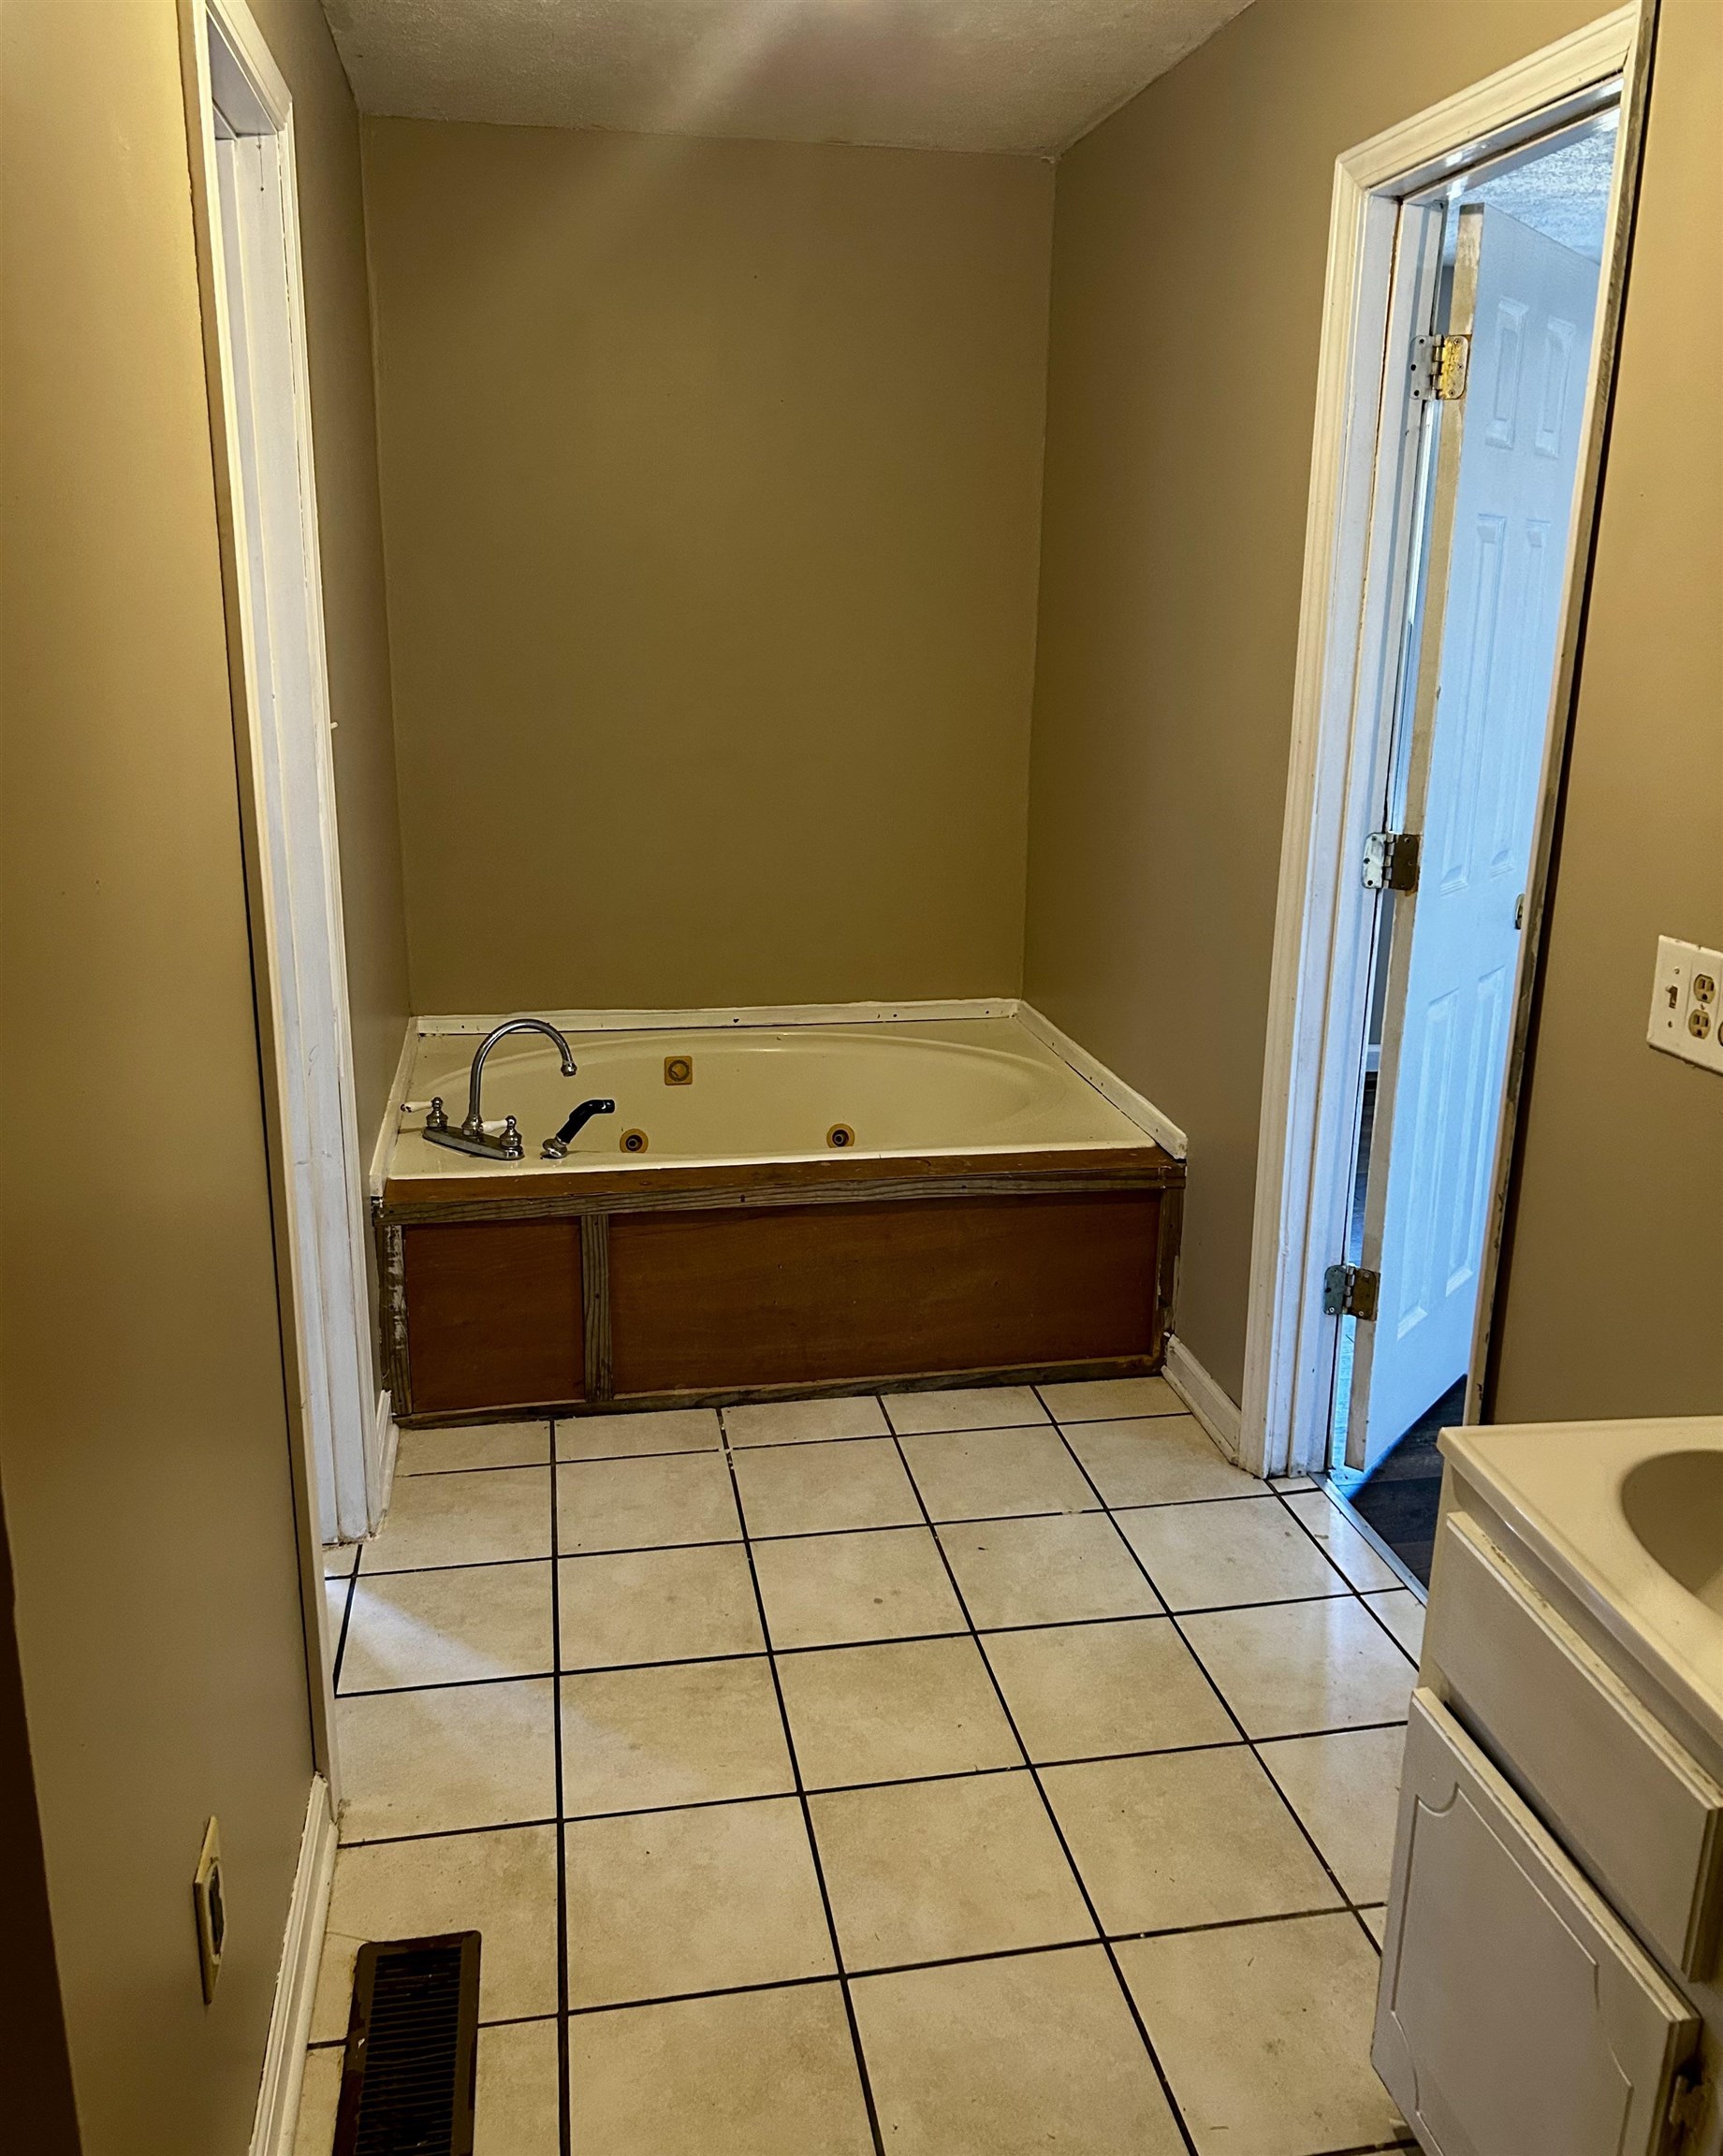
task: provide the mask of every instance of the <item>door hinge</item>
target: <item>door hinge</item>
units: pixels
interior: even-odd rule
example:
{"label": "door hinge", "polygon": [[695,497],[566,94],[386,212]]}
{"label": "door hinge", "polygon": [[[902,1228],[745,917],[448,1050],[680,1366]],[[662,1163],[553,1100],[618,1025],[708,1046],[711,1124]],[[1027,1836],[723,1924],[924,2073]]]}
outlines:
{"label": "door hinge", "polygon": [[1367,836],[1364,853],[1363,882],[1366,889],[1413,893],[1418,889],[1421,853],[1420,834],[1380,831]]}
{"label": "door hinge", "polygon": [[1344,1263],[1327,1267],[1324,1275],[1322,1308],[1325,1315],[1338,1317],[1351,1316],[1363,1320],[1374,1320],[1379,1313],[1380,1274],[1375,1271]]}
{"label": "door hinge", "polygon": [[1414,340],[1411,365],[1411,393],[1417,401],[1458,401],[1465,397],[1468,380],[1470,336],[1464,334],[1421,336]]}
{"label": "door hinge", "polygon": [[1702,2123],[1707,2109],[1708,2094],[1706,2085],[1685,2073],[1676,2076],[1672,2084],[1667,2116],[1667,2123],[1677,2144]]}

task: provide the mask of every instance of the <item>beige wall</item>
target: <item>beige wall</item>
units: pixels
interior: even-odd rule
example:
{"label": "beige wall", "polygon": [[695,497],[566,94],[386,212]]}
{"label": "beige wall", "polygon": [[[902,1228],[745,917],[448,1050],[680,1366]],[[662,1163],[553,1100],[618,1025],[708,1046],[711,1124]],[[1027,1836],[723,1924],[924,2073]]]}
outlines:
{"label": "beige wall", "polygon": [[249,0],[253,14],[293,94],[312,402],[343,896],[358,1124],[366,1155],[385,1110],[409,1013],[405,921],[384,581],[358,119],[319,0]]}
{"label": "beige wall", "polygon": [[1033,743],[1025,994],[1187,1129],[1192,1148],[1177,1332],[1234,1399],[1241,1387],[1256,1149],[1332,173],[1337,153],[1597,15],[1593,0],[1453,0],[1386,6],[1380,0],[1260,0],[1082,142],[1059,165],[1057,188],[1041,612]]}
{"label": "beige wall", "polygon": [[366,190],[377,328],[384,501],[414,998],[419,1012],[1013,993],[1020,969],[1025,799],[1043,411],[1050,168],[1033,160],[378,121],[365,123]]}
{"label": "beige wall", "polygon": [[1494,1406],[1499,1420],[1723,1410],[1723,1080],[1650,1051],[1643,1040],[1657,933],[1723,947],[1723,425],[1716,360],[1723,344],[1723,10],[1712,0],[1665,0],[1575,731]]}
{"label": "beige wall", "polygon": [[[0,12],[0,371],[4,372],[0,673],[0,1470],[17,1591],[16,1630],[78,2107],[89,2156],[230,2156],[246,2146],[312,1766],[308,1710],[176,20],[172,0],[7,0]],[[202,2003],[190,1904],[191,1876],[210,1814],[221,1818],[230,1901],[230,1958],[213,2007]]]}

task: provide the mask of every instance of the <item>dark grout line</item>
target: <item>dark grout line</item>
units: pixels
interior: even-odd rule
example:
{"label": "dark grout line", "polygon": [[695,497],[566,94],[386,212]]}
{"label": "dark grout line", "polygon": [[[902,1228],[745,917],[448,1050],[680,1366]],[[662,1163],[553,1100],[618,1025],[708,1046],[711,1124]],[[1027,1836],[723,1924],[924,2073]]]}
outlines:
{"label": "dark grout line", "polygon": [[[775,1656],[768,1652],[767,1663],[802,1821],[826,1924],[830,1948],[839,1981],[863,2101],[875,2156],[884,2156],[884,2145],[853,1996],[844,1969],[844,1959],[822,1856],[814,1831],[811,1813]],[[770,1639],[769,1624],[749,1536],[734,1455],[725,1431],[723,1456],[731,1482],[733,1499],[743,1526],[743,1544],[763,1638]]]}
{"label": "dark grout line", "polygon": [[554,1793],[558,1822],[555,1834],[558,2085],[558,2126],[560,2156],[572,2156],[572,2104],[570,2079],[566,1831],[562,1821],[565,1807],[561,1669],[562,1651],[560,1593],[558,1476],[553,1424],[549,1493],[550,1573],[550,1644],[553,1679],[551,1687]]}
{"label": "dark grout line", "polygon": [[341,1597],[341,1620],[329,1680],[331,1698],[340,1697],[340,1683],[354,1600],[354,1587],[358,1570],[357,1558],[354,1568],[347,1577]]}
{"label": "dark grout line", "polygon": [[[1118,1989],[1140,2037],[1189,2156],[1199,2156],[1196,2144],[1137,2003],[1129,1987],[1114,1948],[1107,1938],[1092,1896],[1073,1854],[1038,1768],[1030,1762],[1029,1750],[1001,1683],[983,1648],[960,1584],[939,1536],[933,1536],[953,1591],[970,1626],[971,1635],[1013,1738],[1023,1757],[1044,1812],[1081,1898],[1094,1932],[1102,1945]],[[915,1491],[929,1530],[934,1525],[900,1443],[899,1459]],[[1076,1458],[1068,1444],[1065,1450]]]}

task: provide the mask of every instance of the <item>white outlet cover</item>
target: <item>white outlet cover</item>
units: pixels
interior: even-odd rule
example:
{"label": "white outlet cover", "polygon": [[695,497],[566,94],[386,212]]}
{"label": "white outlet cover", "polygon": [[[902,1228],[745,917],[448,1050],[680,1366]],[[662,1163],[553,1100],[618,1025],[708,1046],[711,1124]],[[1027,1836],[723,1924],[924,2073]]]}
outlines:
{"label": "white outlet cover", "polygon": [[1647,1037],[1651,1045],[1701,1068],[1723,1073],[1723,953],[1664,936],[1659,940]]}
{"label": "white outlet cover", "polygon": [[1647,1037],[1651,1045],[1685,1056],[1684,1032],[1688,983],[1699,953],[1697,945],[1666,936],[1659,938]]}

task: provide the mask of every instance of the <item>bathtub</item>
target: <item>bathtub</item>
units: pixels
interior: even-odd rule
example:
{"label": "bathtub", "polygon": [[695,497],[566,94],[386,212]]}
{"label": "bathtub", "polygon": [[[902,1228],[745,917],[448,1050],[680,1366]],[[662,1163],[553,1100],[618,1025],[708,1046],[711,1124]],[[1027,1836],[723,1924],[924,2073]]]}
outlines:
{"label": "bathtub", "polygon": [[[383,1348],[398,1419],[409,1423],[507,1414],[708,1404],[872,1387],[1141,1372],[1160,1366],[1173,1287],[1184,1170],[1146,1131],[1014,1017],[940,1022],[776,1026],[570,1033],[578,1074],[567,1079],[543,1036],[511,1036],[488,1057],[482,1103],[488,1128],[513,1114],[526,1144],[520,1161],[480,1158],[433,1145],[420,1134],[433,1098],[461,1120],[476,1032],[428,1031],[418,1043],[381,1189],[373,1198],[382,1285]],[[576,1103],[612,1098],[616,1112],[590,1120],[560,1159],[540,1150]]]}

